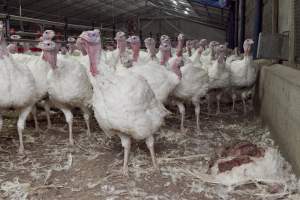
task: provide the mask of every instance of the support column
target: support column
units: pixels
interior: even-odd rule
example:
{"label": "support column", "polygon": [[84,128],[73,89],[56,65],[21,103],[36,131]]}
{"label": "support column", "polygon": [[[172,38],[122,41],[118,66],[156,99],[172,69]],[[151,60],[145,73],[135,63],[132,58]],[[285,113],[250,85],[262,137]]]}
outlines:
{"label": "support column", "polygon": [[278,33],[278,13],[279,1],[277,0],[272,0],[272,33]]}
{"label": "support column", "polygon": [[239,13],[240,17],[239,26],[240,27],[239,30],[239,46],[240,52],[242,52],[243,54],[244,48],[243,50],[243,45],[245,38],[245,0],[240,0],[239,5]]}
{"label": "support column", "polygon": [[234,47],[237,47],[239,44],[239,38],[238,40],[239,36],[239,1],[236,1],[235,4],[235,17],[234,32]]}
{"label": "support column", "polygon": [[68,34],[68,19],[66,16],[64,19],[65,24],[64,29],[64,40],[67,44]]}
{"label": "support column", "polygon": [[232,49],[234,49],[235,45],[234,43],[235,37],[234,38],[235,30],[235,2],[233,1],[229,1],[230,8],[229,9],[229,24],[227,30],[227,37],[228,47]]}
{"label": "support column", "polygon": [[253,38],[255,43],[254,45],[253,56],[255,59],[257,55],[257,51],[258,45],[259,35],[262,31],[262,27],[263,13],[263,0],[255,0],[255,14],[254,27]]}

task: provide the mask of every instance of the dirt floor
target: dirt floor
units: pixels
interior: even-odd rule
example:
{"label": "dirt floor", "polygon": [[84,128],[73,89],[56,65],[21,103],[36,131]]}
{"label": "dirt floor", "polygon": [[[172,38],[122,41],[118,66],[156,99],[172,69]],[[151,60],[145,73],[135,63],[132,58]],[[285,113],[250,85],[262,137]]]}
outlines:
{"label": "dirt floor", "polygon": [[[121,172],[123,157],[123,151],[119,138],[107,138],[94,120],[91,122],[93,135],[89,139],[86,134],[84,121],[79,112],[75,111],[74,128],[75,147],[68,146],[68,136],[66,124],[62,114],[58,112],[51,115],[52,120],[55,128],[47,131],[35,131],[32,121],[28,121],[24,136],[26,152],[23,156],[17,154],[18,140],[16,128],[16,114],[12,112],[4,113],[4,126],[0,136],[0,199],[23,200],[27,199],[34,200],[53,200],[57,199],[70,200],[91,200],[98,199],[117,200],[122,199],[139,200],[143,199],[152,200],[209,200],[226,199],[230,200],[296,199],[300,199],[297,195],[297,190],[286,186],[283,190],[270,191],[270,184],[255,180],[229,186],[220,183],[209,173],[209,163],[219,149],[235,141],[243,140],[249,141],[258,145],[275,148],[273,142],[269,137],[269,131],[261,126],[261,122],[250,113],[246,117],[241,113],[242,107],[238,105],[239,112],[232,114],[222,114],[218,116],[208,116],[205,112],[201,113],[201,132],[195,131],[195,121],[192,107],[188,110],[186,124],[187,130],[183,133],[179,131],[180,118],[175,108],[174,114],[167,118],[166,124],[156,136],[155,148],[160,167],[160,173],[153,170],[149,153],[144,142],[134,143],[131,150],[129,170],[129,177],[124,177]],[[40,112],[39,120],[42,130],[46,129],[45,116]],[[223,106],[223,112],[229,112],[229,107]]]}

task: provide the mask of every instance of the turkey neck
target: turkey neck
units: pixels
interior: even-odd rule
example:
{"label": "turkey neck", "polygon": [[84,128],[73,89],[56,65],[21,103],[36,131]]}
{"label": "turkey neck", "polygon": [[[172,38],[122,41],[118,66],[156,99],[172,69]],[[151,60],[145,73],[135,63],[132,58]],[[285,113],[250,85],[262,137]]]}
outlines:
{"label": "turkey neck", "polygon": [[42,59],[47,62],[51,65],[52,69],[56,69],[57,67],[56,62],[57,64],[57,51],[55,50],[48,51],[44,50],[43,53]]}
{"label": "turkey neck", "polygon": [[245,48],[244,46],[244,56],[246,57],[250,57],[251,55],[251,47],[250,46],[246,46]]}
{"label": "turkey neck", "polygon": [[131,46],[133,53],[133,61],[136,62],[137,62],[138,58],[139,58],[140,44],[138,43],[134,43],[136,44],[132,44]]}
{"label": "turkey neck", "polygon": [[126,61],[127,54],[126,56],[126,40],[120,39],[121,40],[117,40],[117,44],[119,51],[119,56],[118,54],[119,58],[118,56],[119,61],[123,64],[126,64],[122,62],[124,62],[124,57]]}
{"label": "turkey neck", "polygon": [[202,53],[205,49],[204,47],[200,46],[197,51],[198,51],[198,55],[201,55]]}
{"label": "turkey neck", "polygon": [[153,45],[150,46],[149,47],[148,45],[147,50],[149,54],[152,59],[155,58],[155,46]]}
{"label": "turkey neck", "polygon": [[202,47],[200,46],[192,56],[191,59],[193,63],[196,62],[198,62],[199,59],[203,51],[204,51]]}
{"label": "turkey neck", "polygon": [[89,57],[90,63],[90,71],[91,71],[93,76],[97,75],[98,74],[97,65],[99,64],[100,60],[100,52],[101,48],[100,44],[96,43],[97,44],[91,43],[86,42],[85,44],[85,48]]}
{"label": "turkey neck", "polygon": [[126,48],[126,41],[124,40],[119,39],[118,41],[117,39],[117,47],[119,50],[121,54],[125,52]]}
{"label": "turkey neck", "polygon": [[225,54],[226,53],[222,52],[220,53],[219,54],[218,59],[218,63],[221,64],[223,64],[225,61]]}
{"label": "turkey neck", "polygon": [[178,40],[177,51],[176,55],[179,57],[182,56],[183,42],[183,40]]}
{"label": "turkey neck", "polygon": [[214,49],[214,47],[210,47],[210,54],[211,60],[215,59],[215,54],[216,56]]}
{"label": "turkey neck", "polygon": [[179,62],[177,57],[176,59],[172,65],[171,67],[173,72],[177,75],[180,80],[182,78],[182,74],[180,68],[180,60]]}
{"label": "turkey neck", "polygon": [[251,63],[253,59],[252,55],[251,54],[251,46],[248,46],[244,47],[244,62]]}
{"label": "turkey neck", "polygon": [[165,51],[161,51],[161,59],[160,63],[161,65],[165,65],[166,63],[170,58],[170,51],[168,50],[163,50]]}

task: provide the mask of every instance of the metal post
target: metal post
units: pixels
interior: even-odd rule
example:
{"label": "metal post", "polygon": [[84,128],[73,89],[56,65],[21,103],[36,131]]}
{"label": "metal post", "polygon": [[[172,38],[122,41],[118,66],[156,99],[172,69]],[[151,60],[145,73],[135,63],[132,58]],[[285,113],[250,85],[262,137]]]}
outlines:
{"label": "metal post", "polygon": [[156,35],[156,48],[158,48],[160,43],[160,34],[158,32]]}
{"label": "metal post", "polygon": [[257,56],[257,49],[258,45],[259,35],[262,30],[262,26],[263,14],[262,16],[263,8],[263,0],[256,0],[256,6],[255,4],[256,10],[255,16],[254,31],[253,36],[255,44],[254,43],[253,57],[256,58]]}
{"label": "metal post", "polygon": [[142,30],[140,30],[139,33],[139,35],[141,43],[143,43],[143,39]]}
{"label": "metal post", "polygon": [[230,5],[229,14],[229,23],[227,33],[227,37],[228,47],[232,49],[234,49],[235,45],[234,42],[235,36],[234,38],[235,30],[235,2],[231,1],[229,1]]}
{"label": "metal post", "polygon": [[5,17],[5,21],[4,19],[5,25],[5,37],[9,38],[9,25],[10,27],[9,23],[10,24],[9,20],[10,16],[9,18],[8,7],[8,0],[5,0],[4,2],[4,6],[3,7],[5,14],[6,12]]}
{"label": "metal post", "polygon": [[239,33],[239,46],[240,52],[243,52],[243,45],[245,38],[245,0],[240,0],[239,7],[240,23],[239,28],[240,26]]}
{"label": "metal post", "polygon": [[65,24],[64,29],[64,40],[67,41],[68,35],[68,19],[66,16],[64,19]]}
{"label": "metal post", "polygon": [[139,32],[141,29],[141,24],[140,17],[137,17],[137,31]]}
{"label": "metal post", "polygon": [[238,41],[239,35],[239,1],[236,1],[235,4],[235,24],[234,28],[235,26],[234,31],[234,47],[237,47],[239,44],[239,39]]}
{"label": "metal post", "polygon": [[7,38],[10,38],[10,17],[8,13],[5,19],[6,24],[5,22],[6,25],[5,28],[5,33]]}
{"label": "metal post", "polygon": [[112,38],[114,38],[116,34],[116,27],[114,23],[113,26]]}
{"label": "metal post", "polygon": [[279,0],[272,0],[272,33],[278,33],[278,16]]}
{"label": "metal post", "polygon": [[289,27],[289,64],[293,66],[295,64],[296,60],[296,54],[295,49],[296,51],[295,39],[296,41],[295,35],[296,31],[295,26],[295,11],[296,1],[291,1],[289,11],[290,9],[289,16],[289,22],[290,20]]}
{"label": "metal post", "polygon": [[[19,16],[22,16],[22,0],[19,0]],[[20,28],[23,32],[24,30],[24,28],[23,23],[24,22],[20,21]]]}
{"label": "metal post", "polygon": [[[162,32],[162,20],[159,20],[159,32],[160,36],[162,34],[161,30]],[[162,10],[160,10],[160,18],[162,15]]]}

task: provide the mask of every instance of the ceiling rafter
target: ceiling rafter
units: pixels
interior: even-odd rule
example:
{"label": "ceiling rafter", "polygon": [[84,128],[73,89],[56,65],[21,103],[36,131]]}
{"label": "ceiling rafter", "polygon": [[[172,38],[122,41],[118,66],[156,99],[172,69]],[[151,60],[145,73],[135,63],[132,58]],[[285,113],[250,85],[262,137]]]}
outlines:
{"label": "ceiling rafter", "polygon": [[76,1],[72,1],[72,3],[70,4],[66,3],[65,6],[58,5],[60,6],[56,7],[55,6],[48,10],[47,9],[47,13],[53,13],[54,11],[58,11],[57,8],[59,8],[59,10],[63,10],[71,6],[73,5],[71,4],[76,4],[82,2],[82,0],[78,0]]}
{"label": "ceiling rafter", "polygon": [[[41,0],[41,2],[44,2],[40,5],[42,6],[40,7],[35,6],[35,8],[36,8],[41,12],[45,10],[47,10],[47,8],[52,7],[54,7],[52,6],[59,4],[57,5],[61,4],[62,1],[60,0],[53,0],[45,1]],[[22,6],[25,8],[27,8],[27,6]],[[37,5],[39,4],[34,4]],[[31,7],[33,7],[32,5]]]}
{"label": "ceiling rafter", "polygon": [[[135,16],[135,11],[141,9],[141,7],[135,6],[135,8],[134,10],[130,9],[131,10],[127,9],[128,10],[120,8],[123,7],[127,7],[123,4],[120,5],[122,6],[117,8],[121,11],[123,12],[121,13],[120,13],[115,16],[114,16],[115,18],[119,16],[120,15],[127,14],[133,16]],[[98,19],[102,14],[103,16],[103,11],[109,7],[111,8],[108,8],[112,10],[116,8],[114,7],[116,6],[108,5],[104,3],[103,3],[99,6],[105,5],[105,6],[99,13],[101,14],[97,14],[97,15],[90,18],[93,20]],[[81,16],[83,17],[85,13],[81,11],[69,17],[76,16]],[[112,16],[104,15],[104,19],[107,19],[112,18]],[[97,9],[99,8],[93,7],[90,11]],[[131,2],[133,2],[132,0]]]}
{"label": "ceiling rafter", "polygon": [[[136,9],[131,11],[131,16],[137,16],[142,13],[146,11],[144,10],[152,10],[154,9],[147,6],[144,6],[144,7]],[[124,13],[122,14],[121,14],[117,16],[115,16],[117,22],[126,21],[125,16],[129,14],[128,13]],[[106,19],[104,19],[100,21],[105,26],[112,26],[113,24],[114,23],[109,23],[109,21],[112,21],[108,18]],[[137,12],[138,11],[140,12]]]}
{"label": "ceiling rafter", "polygon": [[[65,1],[57,0],[22,0],[23,8],[23,15],[35,18],[48,19],[50,20],[63,22],[65,16],[68,18],[69,23],[85,24],[88,23],[95,23],[95,25],[112,25],[114,20],[117,22],[126,22],[129,18],[138,16],[139,17],[148,17],[160,12],[159,16],[166,16],[183,19],[219,27],[225,28],[228,20],[228,10],[216,8],[194,3],[194,0],[162,0],[158,1],[154,0],[63,0]],[[9,5],[13,10],[10,14],[18,15],[19,0],[10,0]]]}

